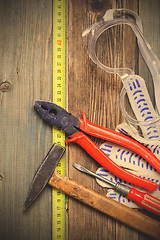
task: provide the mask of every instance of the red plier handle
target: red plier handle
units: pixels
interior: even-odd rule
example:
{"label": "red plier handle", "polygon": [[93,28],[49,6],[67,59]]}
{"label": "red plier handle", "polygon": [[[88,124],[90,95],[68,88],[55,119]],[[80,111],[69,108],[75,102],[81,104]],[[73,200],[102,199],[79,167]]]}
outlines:
{"label": "red plier handle", "polygon": [[82,146],[91,156],[105,168],[120,178],[135,185],[142,187],[150,191],[154,191],[159,185],[149,180],[141,178],[135,175],[128,172],[119,166],[106,155],[90,138],[85,135],[85,133],[105,140],[110,141],[115,143],[126,147],[136,152],[150,163],[156,169],[160,172],[160,161],[155,155],[142,145],[134,140],[128,137],[116,132],[103,127],[101,127],[90,122],[86,117],[84,112],[82,112],[83,118],[78,118],[65,110],[65,109],[53,103],[42,101],[36,101],[34,107],[45,121],[51,125],[55,125],[55,126],[59,127],[65,131],[66,135],[70,137],[66,142],[75,142]]}
{"label": "red plier handle", "polygon": [[98,162],[105,168],[118,177],[132,184],[146,189],[152,192],[160,186],[154,182],[137,176],[129,172],[122,168],[113,161],[94,143],[88,136],[83,133],[84,132],[86,133],[93,136],[109,141],[113,142],[117,144],[128,148],[137,153],[148,161],[154,167],[160,172],[160,162],[158,158],[150,151],[142,145],[137,142],[134,140],[127,137],[126,136],[119,133],[103,127],[94,124],[87,119],[85,114],[83,111],[82,114],[83,118],[79,118],[80,124],[80,128],[83,132],[81,132],[77,132],[69,136],[71,138],[67,140],[66,139],[66,143],[70,142],[74,142],[78,144],[83,148]]}

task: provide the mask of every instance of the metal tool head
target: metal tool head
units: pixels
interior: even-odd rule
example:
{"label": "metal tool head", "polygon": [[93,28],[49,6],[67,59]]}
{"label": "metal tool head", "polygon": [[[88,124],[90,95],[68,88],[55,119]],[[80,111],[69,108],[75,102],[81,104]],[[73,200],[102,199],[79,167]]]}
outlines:
{"label": "metal tool head", "polygon": [[39,195],[45,187],[52,175],[57,165],[65,151],[65,148],[57,144],[54,144],[51,148],[50,150],[41,164],[34,177],[29,190],[25,203],[24,208],[25,211],[31,204]]}
{"label": "metal tool head", "polygon": [[59,128],[63,129],[68,136],[78,131],[75,129],[79,128],[79,119],[70,113],[68,112],[63,108],[53,103],[42,101],[36,101],[34,106],[37,111],[44,120],[51,125],[57,126]]}

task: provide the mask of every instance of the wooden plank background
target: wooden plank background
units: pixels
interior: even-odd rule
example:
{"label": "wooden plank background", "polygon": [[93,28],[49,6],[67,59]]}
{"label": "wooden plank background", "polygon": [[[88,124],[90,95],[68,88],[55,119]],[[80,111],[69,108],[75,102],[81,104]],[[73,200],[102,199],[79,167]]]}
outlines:
{"label": "wooden plank background", "polygon": [[[0,115],[0,134],[1,138],[0,149],[0,239],[7,240],[51,240],[51,188],[46,188],[36,202],[27,212],[23,213],[23,205],[32,178],[38,166],[52,145],[52,130],[37,115],[33,108],[34,101],[40,99],[52,102],[52,0],[0,0]],[[67,38],[68,45],[67,50],[67,71],[68,110],[79,117],[84,110],[88,119],[95,123],[113,129],[124,120],[119,107],[119,96],[122,86],[118,77],[104,72],[91,61],[87,53],[81,37],[83,30],[102,16],[109,8],[128,8],[139,14],[143,23],[144,35],[160,59],[159,37],[160,29],[160,21],[159,16],[160,4],[159,0],[121,0],[91,1],[68,0],[68,9]],[[149,238],[130,229],[110,218],[101,214],[74,200],[69,198],[66,210],[67,227],[66,238],[79,240],[116,239],[145,240]],[[146,80],[148,88],[154,103],[152,79],[138,52],[135,36],[128,26],[111,29],[108,34],[103,34],[97,45],[99,57],[109,66],[125,66],[135,69]],[[73,162],[81,163],[94,171],[100,166],[78,146],[74,144],[69,144],[67,155],[68,166],[67,173],[69,177],[97,191],[105,194],[106,191],[97,185],[95,180],[76,171],[72,166]],[[106,46],[109,40],[110,45]],[[97,144],[101,143],[96,139]]]}

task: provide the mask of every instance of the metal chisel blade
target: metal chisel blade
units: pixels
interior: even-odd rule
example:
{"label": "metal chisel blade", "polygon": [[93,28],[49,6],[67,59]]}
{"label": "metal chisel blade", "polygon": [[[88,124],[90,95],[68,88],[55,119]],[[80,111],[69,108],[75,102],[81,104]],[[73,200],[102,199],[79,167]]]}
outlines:
{"label": "metal chisel blade", "polygon": [[33,201],[37,198],[48,182],[52,175],[57,165],[65,151],[65,148],[57,144],[54,144],[49,151],[45,158],[41,164],[34,177],[31,184],[26,200],[24,206],[24,211],[30,206]]}

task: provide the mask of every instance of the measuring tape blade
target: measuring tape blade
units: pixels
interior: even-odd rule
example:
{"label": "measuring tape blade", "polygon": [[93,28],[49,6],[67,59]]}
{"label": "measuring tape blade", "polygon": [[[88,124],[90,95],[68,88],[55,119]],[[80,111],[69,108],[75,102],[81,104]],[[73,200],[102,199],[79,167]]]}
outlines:
{"label": "measuring tape blade", "polygon": [[[53,102],[62,107],[65,108],[65,33],[66,11],[66,5],[65,0],[53,0]],[[65,240],[65,194],[53,188],[52,193],[52,239],[55,240],[59,239],[61,240]],[[65,134],[63,131],[59,130],[55,127],[53,129],[53,143],[57,143],[65,148]],[[56,171],[65,176],[65,156],[63,156],[55,170]]]}

